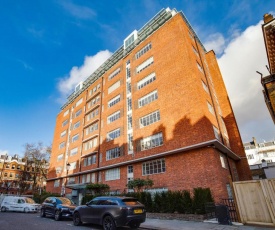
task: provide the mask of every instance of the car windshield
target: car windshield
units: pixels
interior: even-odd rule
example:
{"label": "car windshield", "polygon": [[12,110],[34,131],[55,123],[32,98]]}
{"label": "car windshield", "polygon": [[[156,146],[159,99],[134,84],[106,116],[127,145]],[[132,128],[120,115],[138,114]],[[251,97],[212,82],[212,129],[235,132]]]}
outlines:
{"label": "car windshield", "polygon": [[35,204],[35,201],[34,200],[30,198],[27,198],[25,199],[26,203],[33,204]]}
{"label": "car windshield", "polygon": [[122,200],[123,202],[124,203],[127,205],[131,205],[129,206],[134,205],[140,205],[141,204],[138,200],[134,199],[124,199]]}
{"label": "car windshield", "polygon": [[71,205],[75,204],[69,199],[64,197],[59,197],[58,199],[60,200],[62,204]]}

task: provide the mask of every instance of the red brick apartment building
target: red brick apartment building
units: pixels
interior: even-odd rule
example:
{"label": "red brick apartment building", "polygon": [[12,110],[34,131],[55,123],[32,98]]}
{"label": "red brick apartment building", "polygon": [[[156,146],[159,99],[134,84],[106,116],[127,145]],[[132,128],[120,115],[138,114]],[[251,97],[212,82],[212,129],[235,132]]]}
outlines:
{"label": "red brick apartment building", "polygon": [[127,190],[126,185],[129,180],[137,178],[150,178],[155,182],[151,191],[180,190],[191,190],[196,187],[210,188],[216,200],[228,197],[230,178],[234,181],[251,179],[251,175],[238,128],[218,65],[214,51],[206,51],[183,13],[168,8],[162,10],[139,30],[132,33],[124,40],[124,44],[100,67],[83,82],[76,86],[75,91],[70,95],[57,116],[47,186],[48,191],[62,193],[69,197],[82,197],[86,183],[101,183],[108,184],[113,192],[121,193]]}

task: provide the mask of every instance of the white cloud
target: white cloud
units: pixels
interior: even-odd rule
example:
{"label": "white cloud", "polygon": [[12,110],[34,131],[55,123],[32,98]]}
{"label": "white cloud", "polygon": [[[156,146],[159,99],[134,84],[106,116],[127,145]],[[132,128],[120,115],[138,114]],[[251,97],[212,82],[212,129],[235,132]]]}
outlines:
{"label": "white cloud", "polygon": [[88,77],[98,68],[113,54],[110,51],[106,50],[105,51],[101,51],[96,54],[93,56],[85,56],[84,62],[82,66],[78,67],[76,66],[72,67],[72,68],[68,76],[60,80],[58,84],[58,89],[62,95],[62,97],[66,96],[71,93],[74,89],[75,86],[81,81],[83,81]]}
{"label": "white cloud", "polygon": [[274,125],[271,118],[264,101],[260,76],[256,71],[262,72],[264,76],[269,74],[265,66],[268,64],[266,54],[263,37],[261,26],[262,21],[255,25],[251,26],[230,41],[226,47],[223,54],[218,60],[219,64],[230,99],[238,124],[241,135],[244,142],[249,141],[254,136],[260,140],[262,139],[271,140],[275,137]]}
{"label": "white cloud", "polygon": [[70,1],[60,0],[59,3],[65,10],[75,17],[82,19],[86,19],[93,18],[95,15],[96,17],[96,12],[90,8],[89,7],[77,5],[73,3]]}
{"label": "white cloud", "polygon": [[209,50],[213,49],[217,55],[221,54],[223,52],[225,45],[225,40],[222,34],[218,33],[217,33],[210,35],[207,39],[207,40],[204,44],[205,48],[208,50]]}

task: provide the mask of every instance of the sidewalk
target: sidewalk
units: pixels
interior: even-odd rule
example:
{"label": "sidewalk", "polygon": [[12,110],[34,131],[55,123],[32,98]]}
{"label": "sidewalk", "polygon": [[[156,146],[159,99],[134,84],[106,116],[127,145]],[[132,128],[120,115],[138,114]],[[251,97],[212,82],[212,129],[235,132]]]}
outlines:
{"label": "sidewalk", "polygon": [[239,223],[232,223],[234,224],[230,226],[228,225],[219,225],[217,221],[201,222],[188,221],[174,220],[152,219],[147,218],[145,222],[141,224],[140,229],[155,230],[204,230],[208,229],[215,230],[270,230],[275,228],[273,227],[269,227],[249,226],[245,226]]}

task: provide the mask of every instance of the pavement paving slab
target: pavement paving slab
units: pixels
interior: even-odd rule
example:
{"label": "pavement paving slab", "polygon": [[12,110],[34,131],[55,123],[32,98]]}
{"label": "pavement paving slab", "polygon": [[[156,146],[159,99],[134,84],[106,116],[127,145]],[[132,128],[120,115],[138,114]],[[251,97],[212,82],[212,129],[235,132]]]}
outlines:
{"label": "pavement paving slab", "polygon": [[271,227],[259,226],[251,226],[243,225],[239,223],[233,223],[233,225],[219,225],[217,221],[201,222],[189,221],[177,220],[173,220],[153,219],[147,218],[145,222],[141,224],[140,229],[155,230],[269,230],[274,229],[274,227],[270,228]]}

